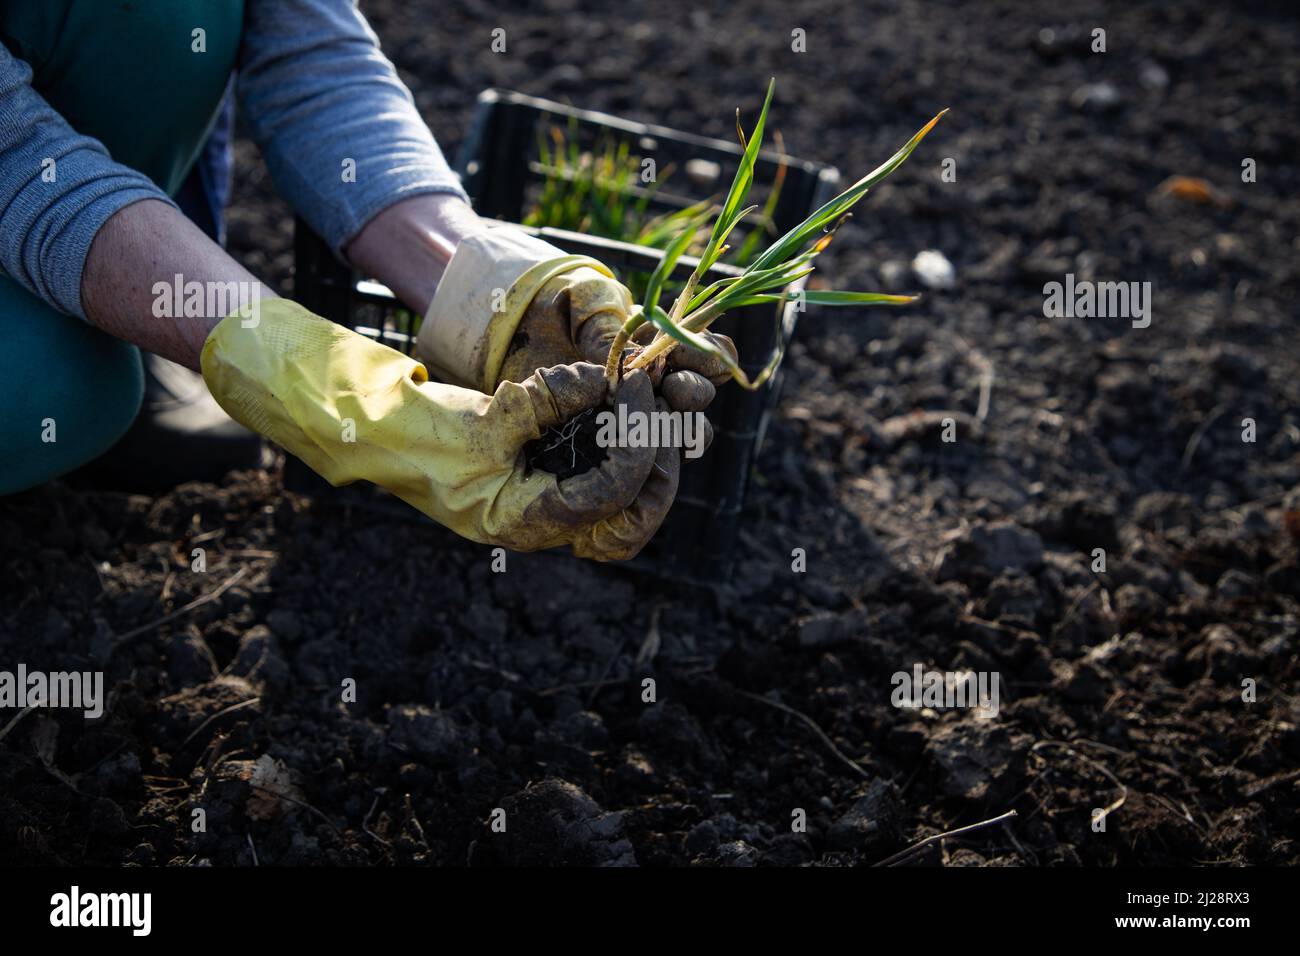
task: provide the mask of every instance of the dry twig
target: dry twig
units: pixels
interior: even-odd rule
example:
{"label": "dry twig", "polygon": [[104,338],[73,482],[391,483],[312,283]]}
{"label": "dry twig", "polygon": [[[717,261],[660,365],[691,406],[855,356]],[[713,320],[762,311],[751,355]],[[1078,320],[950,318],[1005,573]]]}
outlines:
{"label": "dry twig", "polygon": [[147,624],[143,625],[117,637],[113,643],[114,650],[128,641],[190,612],[201,606],[217,599],[247,574],[247,568],[241,568],[211,591],[189,602],[185,605]]}
{"label": "dry twig", "polygon": [[736,692],[741,695],[785,712],[799,719],[808,725],[837,758],[846,764],[863,778],[870,779],[869,773],[859,764],[843,753],[815,721],[805,714],[789,706],[754,693],[736,688]]}
{"label": "dry twig", "polygon": [[964,835],[999,823],[1003,823],[1018,816],[1017,810],[1010,810],[1002,815],[963,827],[930,836],[873,865],[877,867],[893,866],[903,861],[910,858],[929,846],[945,839]]}

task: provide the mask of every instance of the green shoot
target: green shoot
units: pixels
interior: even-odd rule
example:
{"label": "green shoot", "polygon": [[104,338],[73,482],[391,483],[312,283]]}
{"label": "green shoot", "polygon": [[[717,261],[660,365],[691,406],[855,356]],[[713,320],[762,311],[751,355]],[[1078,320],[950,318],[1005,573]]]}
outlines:
{"label": "green shoot", "polygon": [[644,369],[681,344],[718,356],[734,380],[747,389],[757,389],[774,373],[782,358],[780,345],[757,376],[751,380],[732,357],[702,333],[729,309],[768,303],[780,305],[793,300],[828,306],[902,305],[915,301],[915,296],[860,292],[794,290],[789,286],[813,271],[813,260],[824,250],[855,204],[873,187],[901,165],[947,110],[934,117],[886,162],[849,187],[775,241],[748,263],[741,275],[725,278],[698,289],[700,280],[726,251],[726,238],[755,206],[745,207],[774,89],[773,79],[753,131],[748,140],[736,122],[744,152],[728,195],[720,208],[697,266],[667,312],[657,302],[665,281],[700,226],[694,220],[676,236],[655,273],[656,281],[648,287],[644,304],[612,348],[607,363],[607,376],[614,384],[628,336],[647,320],[659,329],[653,341],[623,363],[623,369]]}
{"label": "green shoot", "polygon": [[[567,133],[556,126],[538,128],[538,167],[544,176],[535,203],[522,220],[525,225],[554,227],[665,250],[674,244],[684,230],[690,230],[684,254],[700,255],[715,235],[709,219],[720,210],[716,196],[651,216],[648,211],[662,184],[670,180],[675,170],[671,164],[664,167],[654,181],[646,184],[641,178],[641,158],[632,154],[629,141],[604,139],[588,152],[580,149],[577,120],[570,118]],[[741,267],[761,251],[762,243],[776,233],[771,222],[785,180],[786,166],[780,163],[763,207],[747,234],[740,248],[726,258]],[[643,299],[650,274],[637,272],[622,278],[638,300]],[[739,223],[739,217],[732,216],[728,235]]]}

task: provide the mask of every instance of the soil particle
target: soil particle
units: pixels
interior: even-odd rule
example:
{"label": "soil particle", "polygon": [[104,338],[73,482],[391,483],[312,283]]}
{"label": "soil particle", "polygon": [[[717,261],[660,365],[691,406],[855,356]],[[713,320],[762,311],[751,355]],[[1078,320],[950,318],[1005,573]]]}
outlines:
{"label": "soil particle", "polygon": [[873,780],[843,815],[836,820],[827,833],[828,844],[835,849],[861,852],[873,857],[882,858],[887,856],[903,841],[903,810],[901,796],[896,785],[886,780]]}
{"label": "soil particle", "polygon": [[991,721],[971,719],[946,723],[930,735],[927,745],[927,752],[939,771],[939,784],[943,792],[952,797],[967,800],[996,802],[1009,796],[1023,777],[1023,764],[1030,740],[1023,735],[1015,734]]}
{"label": "soil particle", "polygon": [[282,656],[275,636],[267,626],[259,625],[247,631],[239,641],[235,658],[228,668],[228,673],[262,686],[263,691],[273,691],[283,689],[289,680],[289,667]]}
{"label": "soil particle", "polygon": [[711,851],[697,857],[692,861],[693,865],[704,866],[739,867],[744,868],[758,866],[761,854],[756,848],[742,840],[736,840],[719,845]]}
{"label": "soil particle", "polygon": [[169,643],[167,652],[169,676],[173,685],[177,687],[187,687],[207,682],[216,676],[219,667],[211,650],[196,627],[190,627],[173,637]]}
{"label": "soil particle", "polygon": [[820,613],[804,619],[797,623],[796,638],[799,646],[808,649],[829,648],[852,641],[868,639],[870,623],[869,616],[865,611],[856,610],[845,614],[827,613]]}
{"label": "soil particle", "polygon": [[435,767],[452,766],[470,754],[478,744],[475,728],[462,726],[449,714],[441,710],[434,710],[422,705],[400,705],[389,710],[387,719],[389,727],[388,741],[391,745],[411,754]]}
{"label": "soil particle", "polygon": [[483,839],[495,853],[498,861],[505,864],[526,866],[553,865],[609,866],[621,867],[637,865],[635,853],[624,831],[623,814],[606,812],[585,792],[571,783],[549,777],[507,797],[501,804],[505,811],[506,831]]}
{"label": "soil particle", "polygon": [[939,581],[970,577],[975,575],[992,576],[1008,570],[1029,571],[1038,568],[1043,562],[1043,542],[1037,533],[1006,521],[974,525],[955,540],[943,554],[938,573]]}

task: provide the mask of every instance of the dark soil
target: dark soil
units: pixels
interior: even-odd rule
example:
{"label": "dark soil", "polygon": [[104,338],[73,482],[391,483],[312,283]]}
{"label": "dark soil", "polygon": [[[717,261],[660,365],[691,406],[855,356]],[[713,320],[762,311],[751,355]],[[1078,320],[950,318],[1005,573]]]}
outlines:
{"label": "dark soil", "polygon": [[607,450],[598,443],[599,427],[597,423],[598,409],[593,408],[581,413],[560,427],[549,429],[538,439],[525,445],[524,450],[529,467],[553,473],[559,481],[583,473],[596,467],[608,457]]}
{"label": "dark soil", "polygon": [[[779,76],[773,119],[792,152],[864,172],[943,106],[953,110],[905,168],[865,200],[822,266],[838,288],[914,288],[906,266],[919,250],[940,249],[955,266],[956,285],[905,311],[808,315],[788,362],[790,380],[757,467],[735,583],[714,595],[555,555],[510,555],[501,574],[491,552],[363,493],[305,498],[283,491],[279,473],[247,473],[149,498],[49,486],[0,502],[2,659],[52,670],[104,667],[113,693],[107,718],[0,712],[0,861],[169,864],[366,863],[850,864],[877,861],[923,836],[1016,809],[1020,817],[921,857],[951,865],[1300,864],[1300,564],[1300,367],[1295,304],[1300,297],[1300,183],[1296,119],[1300,29],[1289,13],[1225,12],[1218,4],[1134,5],[829,3],[629,4],[433,4],[374,0],[363,4],[446,148],[455,150],[480,88],[502,85],[712,135],[731,136],[733,106],[756,110],[767,76]],[[239,145],[245,166],[232,216],[232,247],[256,273],[287,278],[290,226],[247,142]],[[1143,330],[1116,319],[1043,319],[1043,284],[1070,271],[1081,279],[1153,282],[1153,323]],[[1001,674],[1000,715],[892,707],[891,675],[915,665]],[[282,803],[253,788],[255,761],[268,755],[285,768],[301,800]],[[1201,205],[1158,190],[1172,174],[1206,178],[1221,200]],[[509,54],[489,52],[492,28],[507,27]],[[807,29],[808,54],[790,53],[791,28]],[[1107,29],[1109,53],[1089,52],[1093,27]],[[987,415],[979,417],[981,382],[993,370]],[[957,183],[940,180],[942,158],[956,159]],[[1257,161],[1258,182],[1240,180],[1244,157]],[[207,832],[191,832],[193,809],[207,810]],[[194,548],[206,549],[206,572],[191,571]],[[1244,418],[1256,421],[1257,441],[1242,442]],[[1100,833],[1093,811],[1112,806]]]}

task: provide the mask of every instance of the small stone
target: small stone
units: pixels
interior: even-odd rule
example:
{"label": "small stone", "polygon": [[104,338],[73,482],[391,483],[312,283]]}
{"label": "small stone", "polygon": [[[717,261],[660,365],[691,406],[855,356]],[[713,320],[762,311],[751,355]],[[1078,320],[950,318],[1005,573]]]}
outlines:
{"label": "small stone", "polygon": [[1093,113],[1107,113],[1117,110],[1124,103],[1120,91],[1110,82],[1088,83],[1079,87],[1071,94],[1070,103],[1077,110]]}
{"label": "small stone", "polygon": [[1169,85],[1170,79],[1168,72],[1160,65],[1154,62],[1146,62],[1139,71],[1139,81],[1144,88],[1151,90],[1163,90]]}
{"label": "small stone", "polygon": [[936,250],[925,250],[915,256],[911,265],[913,273],[922,285],[930,289],[952,289],[956,283],[955,268],[943,253]]}
{"label": "small stone", "polygon": [[707,189],[712,189],[722,176],[722,166],[716,162],[698,157],[687,161],[684,167],[685,174],[695,186]]}

